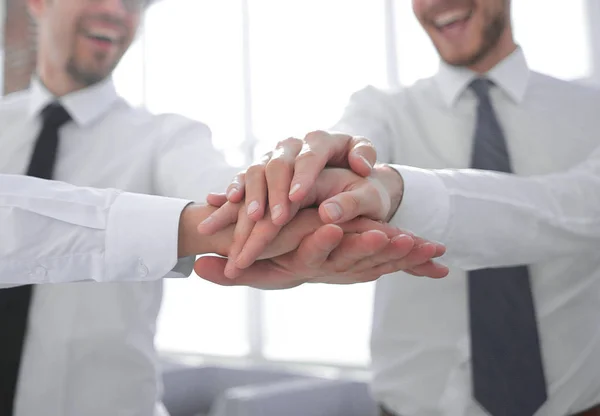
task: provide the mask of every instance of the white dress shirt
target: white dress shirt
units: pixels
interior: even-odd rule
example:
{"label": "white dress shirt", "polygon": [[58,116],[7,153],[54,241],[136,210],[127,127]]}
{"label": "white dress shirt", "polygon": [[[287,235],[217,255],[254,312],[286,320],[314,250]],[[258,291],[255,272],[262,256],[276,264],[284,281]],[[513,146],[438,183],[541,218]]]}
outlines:
{"label": "white dress shirt", "polygon": [[586,161],[564,172],[527,177],[466,169],[462,170],[448,169],[431,171],[407,166],[391,165],[404,177],[405,197],[393,220],[396,225],[402,228],[409,228],[418,235],[424,235],[431,239],[443,242],[449,248],[442,259],[466,270],[490,267],[500,267],[551,261],[559,257],[588,253],[591,258],[600,257],[600,146]]}
{"label": "white dress shirt", "polygon": [[[98,284],[90,282],[35,286],[30,313],[29,326],[20,373],[15,409],[15,416],[43,415],[48,416],[146,416],[158,414],[161,391],[154,340],[156,321],[162,299],[162,280]],[[193,200],[203,200],[209,191],[224,189],[237,171],[225,165],[223,158],[212,146],[210,130],[206,126],[177,115],[154,116],[144,110],[131,108],[116,92],[111,79],[59,99],[75,121],[62,127],[54,179],[80,186],[120,189],[131,192],[153,194]],[[41,123],[38,114],[53,98],[35,79],[30,90],[8,96],[0,102],[0,173],[15,174],[24,173]],[[159,249],[156,253],[141,256],[134,275],[156,268],[154,256],[162,256]],[[129,228],[110,229],[106,236],[126,245],[134,243],[125,233]],[[81,222],[100,222],[104,217],[91,207],[82,215]],[[88,267],[81,266],[82,281],[90,279]],[[130,218],[136,226],[144,227],[144,218]]]}
{"label": "white dress shirt", "polygon": [[[481,416],[485,414],[471,396],[471,385],[466,272],[453,267],[448,277],[440,280],[417,278],[402,273],[386,276],[378,281],[375,300],[371,348],[374,377],[372,386],[375,397],[392,411],[404,416]],[[438,74],[401,91],[387,93],[369,87],[355,94],[335,129],[372,139],[384,162],[434,169],[469,167],[475,123],[477,98],[467,87],[475,75],[470,71],[441,64]],[[549,398],[538,412],[537,416],[563,416],[600,403],[600,256],[573,249],[572,253],[531,265],[532,283],[537,310]],[[597,91],[529,71],[522,50],[518,49],[489,72],[488,77],[498,86],[491,90],[491,98],[505,134],[515,174],[528,176],[564,171],[583,161],[598,145],[600,96]],[[481,227],[483,219],[514,232],[524,223],[508,214],[496,219],[473,212],[473,222],[466,219],[460,223],[460,227]],[[430,216],[432,230],[439,227],[445,216]],[[510,252],[510,241],[497,239],[495,246]],[[412,197],[407,189],[406,199]]]}
{"label": "white dress shirt", "polygon": [[177,262],[179,217],[184,208],[190,201],[171,198],[129,193],[114,189],[102,189],[79,187],[62,182],[45,180],[19,175],[0,174],[0,242],[0,285],[60,283],[91,280],[99,282],[148,281],[169,277]]}

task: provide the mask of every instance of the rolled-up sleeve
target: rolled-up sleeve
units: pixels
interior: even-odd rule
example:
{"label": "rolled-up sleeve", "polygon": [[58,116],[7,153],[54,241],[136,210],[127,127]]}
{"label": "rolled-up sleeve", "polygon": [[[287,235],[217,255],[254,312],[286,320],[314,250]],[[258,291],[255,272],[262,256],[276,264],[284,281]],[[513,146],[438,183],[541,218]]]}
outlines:
{"label": "rolled-up sleeve", "polygon": [[540,262],[560,256],[586,252],[597,257],[600,244],[600,148],[583,163],[566,172],[528,177],[474,170],[427,170],[394,166],[405,179],[405,198],[392,221],[396,225],[448,245],[448,253],[443,257],[445,261],[467,270],[485,267],[497,267]]}
{"label": "rolled-up sleeve", "polygon": [[56,283],[83,281],[111,282],[116,281],[140,281],[155,280],[170,274],[177,262],[178,227],[180,214],[189,201],[178,199],[132,194],[113,189],[98,189],[74,186],[56,181],[47,181],[19,175],[0,175],[0,274],[0,285]]}

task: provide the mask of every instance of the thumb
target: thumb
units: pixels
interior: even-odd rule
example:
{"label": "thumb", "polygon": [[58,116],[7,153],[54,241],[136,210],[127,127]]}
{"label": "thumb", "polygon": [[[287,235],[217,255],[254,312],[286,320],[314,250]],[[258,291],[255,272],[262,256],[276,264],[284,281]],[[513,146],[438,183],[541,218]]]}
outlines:
{"label": "thumb", "polygon": [[364,216],[373,220],[380,221],[385,219],[389,211],[390,207],[389,197],[385,198],[386,193],[381,193],[377,188],[369,183],[369,185],[358,187],[352,190],[340,193],[335,196],[324,201],[319,207],[319,215],[323,222],[328,223],[341,223],[351,220],[360,216]]}

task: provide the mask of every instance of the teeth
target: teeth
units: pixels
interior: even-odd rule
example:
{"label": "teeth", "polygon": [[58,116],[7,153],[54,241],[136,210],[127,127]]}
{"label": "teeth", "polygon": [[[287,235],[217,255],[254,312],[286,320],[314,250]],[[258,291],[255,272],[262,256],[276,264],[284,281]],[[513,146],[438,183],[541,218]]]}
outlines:
{"label": "teeth", "polygon": [[112,42],[118,41],[119,35],[113,31],[109,29],[99,28],[96,29],[90,30],[88,32],[89,35],[94,37],[108,40]]}
{"label": "teeth", "polygon": [[467,18],[470,16],[471,12],[470,10],[455,10],[451,11],[445,12],[436,17],[434,20],[436,27],[441,28],[448,25]]}

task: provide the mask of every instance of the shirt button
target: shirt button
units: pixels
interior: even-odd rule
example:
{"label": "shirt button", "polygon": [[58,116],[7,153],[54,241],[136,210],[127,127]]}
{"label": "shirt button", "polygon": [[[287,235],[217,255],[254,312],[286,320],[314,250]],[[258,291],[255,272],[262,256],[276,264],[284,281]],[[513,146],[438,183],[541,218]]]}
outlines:
{"label": "shirt button", "polygon": [[140,277],[146,277],[149,273],[149,271],[147,267],[144,263],[142,259],[139,259],[139,263],[137,267],[137,271]]}

